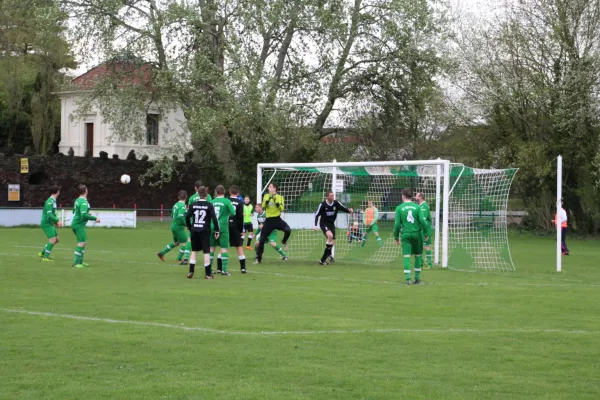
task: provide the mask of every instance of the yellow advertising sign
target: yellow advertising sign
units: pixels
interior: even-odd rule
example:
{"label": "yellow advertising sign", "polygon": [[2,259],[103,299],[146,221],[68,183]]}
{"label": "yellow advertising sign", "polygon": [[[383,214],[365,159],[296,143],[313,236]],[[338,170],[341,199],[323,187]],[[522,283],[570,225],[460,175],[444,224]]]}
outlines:
{"label": "yellow advertising sign", "polygon": [[20,185],[18,184],[9,184],[8,187],[8,201],[16,201],[16,202],[20,201]]}
{"label": "yellow advertising sign", "polygon": [[29,165],[28,158],[21,158],[21,173],[25,174],[29,173]]}

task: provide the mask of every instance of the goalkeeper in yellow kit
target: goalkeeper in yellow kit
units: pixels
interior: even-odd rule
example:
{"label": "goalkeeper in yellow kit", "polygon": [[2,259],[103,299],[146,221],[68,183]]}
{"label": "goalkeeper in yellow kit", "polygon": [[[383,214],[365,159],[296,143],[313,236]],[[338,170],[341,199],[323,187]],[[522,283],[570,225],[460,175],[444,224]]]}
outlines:
{"label": "goalkeeper in yellow kit", "polygon": [[291,229],[287,223],[281,218],[281,213],[284,209],[284,198],[277,193],[278,187],[276,184],[272,183],[268,186],[268,193],[263,196],[262,206],[266,214],[266,219],[262,229],[256,252],[256,262],[261,263],[264,250],[264,246],[270,235],[275,229],[284,232],[284,235],[282,241],[283,249],[287,250],[287,242],[291,234]]}

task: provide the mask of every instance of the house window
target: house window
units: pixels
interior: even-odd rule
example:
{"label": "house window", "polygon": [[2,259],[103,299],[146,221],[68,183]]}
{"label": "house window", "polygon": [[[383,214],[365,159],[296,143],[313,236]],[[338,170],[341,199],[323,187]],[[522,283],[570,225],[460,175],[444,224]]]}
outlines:
{"label": "house window", "polygon": [[147,114],[146,125],[146,145],[158,145],[159,127],[159,114]]}

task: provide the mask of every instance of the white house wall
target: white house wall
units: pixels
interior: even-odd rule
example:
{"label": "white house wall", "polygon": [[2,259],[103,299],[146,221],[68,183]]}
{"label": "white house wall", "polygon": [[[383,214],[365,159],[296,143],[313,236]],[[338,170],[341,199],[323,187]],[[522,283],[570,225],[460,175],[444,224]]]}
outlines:
{"label": "white house wall", "polygon": [[[61,100],[61,139],[58,150],[65,155],[72,146],[75,156],[84,156],[85,150],[85,123],[94,123],[94,133],[93,156],[98,158],[101,151],[107,152],[111,158],[114,153],[124,159],[133,148],[138,156],[146,154],[152,159],[164,155],[170,155],[174,153],[168,147],[178,144],[191,151],[190,135],[182,126],[182,122],[185,122],[185,116],[180,108],[161,113],[151,108],[149,113],[161,114],[159,125],[159,132],[158,145],[152,146],[136,143],[132,140],[120,140],[112,137],[112,131],[109,124],[104,122],[100,112],[97,108],[93,107],[89,114],[80,119],[76,119],[78,93],[59,93]],[[182,155],[179,150],[176,155],[182,160]]]}

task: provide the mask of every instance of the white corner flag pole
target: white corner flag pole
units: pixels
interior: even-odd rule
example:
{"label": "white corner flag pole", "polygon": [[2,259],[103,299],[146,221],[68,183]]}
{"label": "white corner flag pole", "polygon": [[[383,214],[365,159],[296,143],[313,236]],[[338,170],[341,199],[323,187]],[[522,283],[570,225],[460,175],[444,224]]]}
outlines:
{"label": "white corner flag pole", "polygon": [[557,158],[557,198],[555,219],[556,231],[556,268],[557,272],[561,272],[562,268],[562,259],[561,236],[561,225],[559,221],[560,211],[562,207],[562,156],[559,155]]}

